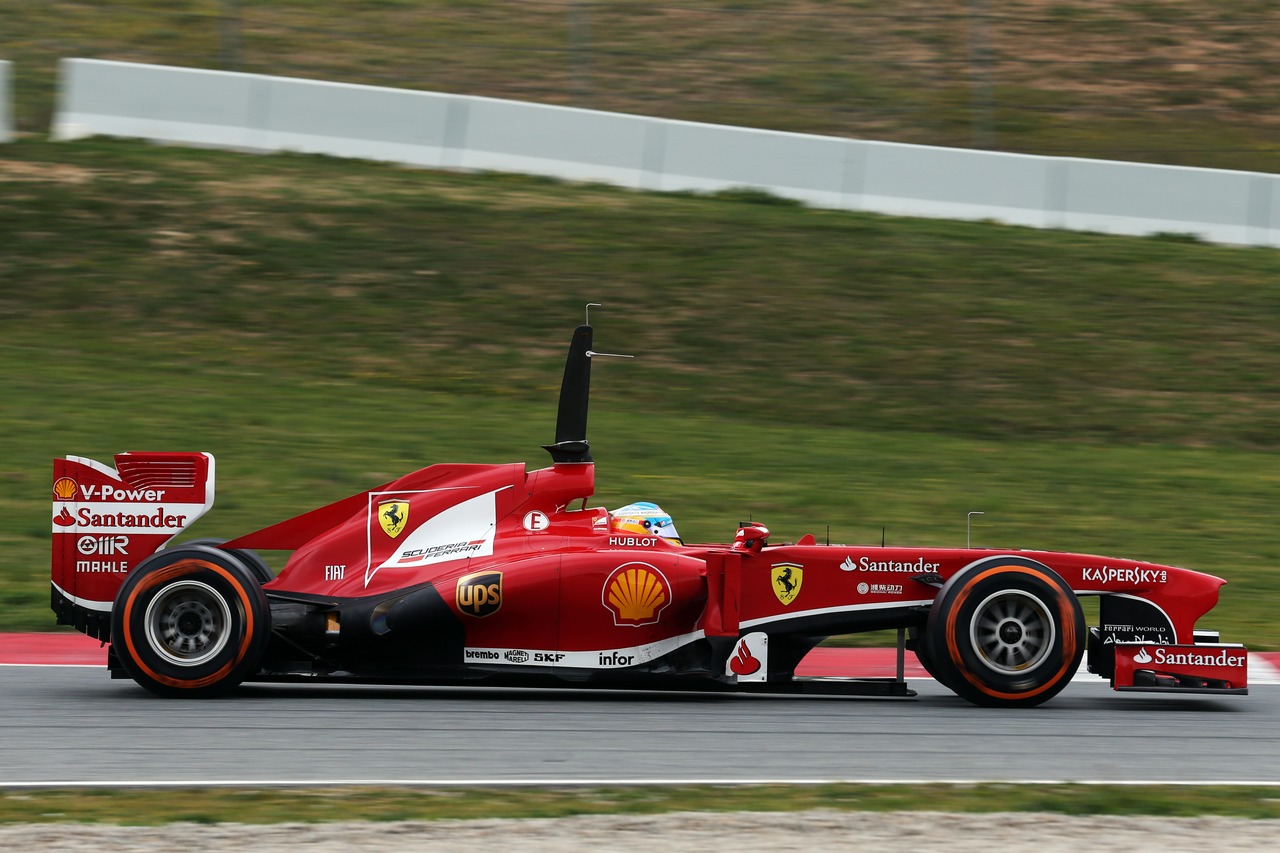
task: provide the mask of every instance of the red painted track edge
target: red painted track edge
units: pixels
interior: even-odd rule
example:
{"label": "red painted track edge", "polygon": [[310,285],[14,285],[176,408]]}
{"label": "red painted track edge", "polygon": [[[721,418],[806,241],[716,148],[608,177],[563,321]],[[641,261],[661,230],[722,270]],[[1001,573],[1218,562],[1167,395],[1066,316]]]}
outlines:
{"label": "red painted track edge", "polygon": [[[79,666],[104,666],[106,662],[106,647],[97,640],[77,633],[0,633],[0,665]],[[810,653],[801,664],[797,674],[805,676],[833,676],[892,677],[896,671],[896,653],[894,649],[861,649],[819,648]],[[905,661],[906,677],[927,677],[913,655],[908,653]]]}

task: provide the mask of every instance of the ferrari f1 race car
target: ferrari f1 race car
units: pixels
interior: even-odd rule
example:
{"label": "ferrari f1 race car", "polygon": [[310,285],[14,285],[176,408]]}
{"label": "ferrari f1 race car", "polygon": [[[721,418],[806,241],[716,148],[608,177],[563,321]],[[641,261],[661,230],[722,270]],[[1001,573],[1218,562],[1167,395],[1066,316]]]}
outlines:
{"label": "ferrari f1 race car", "polygon": [[[596,473],[586,434],[593,330],[585,324],[574,331],[565,366],[550,466],[529,472],[523,464],[437,464],[234,539],[169,543],[213,506],[215,461],[209,453],[133,452],[115,455],[115,468],[77,455],[55,460],[52,491],[52,606],[58,620],[108,644],[108,669],[164,696],[212,696],[245,682],[318,681],[459,685],[576,686],[912,696],[902,676],[903,649],[911,649],[936,680],[972,703],[990,706],[1037,706],[1061,691],[1088,656],[1088,669],[1121,690],[1245,694],[1247,651],[1195,626],[1216,603],[1223,580],[1200,572],[1126,559],[1040,551],[818,544],[812,535],[776,545],[764,524],[742,524],[729,544],[685,544],[668,516],[652,503],[612,511],[587,506]],[[797,678],[797,665],[817,644],[834,635],[898,628],[897,679]],[[1100,625],[1086,629],[1079,597],[1099,596]],[[275,575],[256,550],[293,552]]]}

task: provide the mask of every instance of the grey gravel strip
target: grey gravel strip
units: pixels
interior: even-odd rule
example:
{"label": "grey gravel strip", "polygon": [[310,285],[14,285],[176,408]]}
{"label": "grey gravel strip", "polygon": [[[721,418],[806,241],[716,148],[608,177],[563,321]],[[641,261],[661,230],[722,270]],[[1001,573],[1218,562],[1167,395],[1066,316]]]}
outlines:
{"label": "grey gravel strip", "polygon": [[153,853],[223,851],[270,853],[304,850],[311,853],[456,851],[472,844],[510,851],[561,853],[607,849],[612,851],[718,853],[730,848],[757,851],[843,851],[855,847],[885,851],[949,850],[953,852],[1035,848],[1038,853],[1099,849],[1114,853],[1125,851],[1218,851],[1273,850],[1280,846],[1280,820],[1253,820],[1232,818],[1084,817],[1031,813],[962,814],[927,812],[870,813],[817,810],[801,812],[670,813],[650,816],[598,815],[543,819],[251,825],[231,824],[173,824],[160,827],[129,827],[83,824],[27,824],[0,826],[0,849],[28,851],[67,851],[71,853]]}

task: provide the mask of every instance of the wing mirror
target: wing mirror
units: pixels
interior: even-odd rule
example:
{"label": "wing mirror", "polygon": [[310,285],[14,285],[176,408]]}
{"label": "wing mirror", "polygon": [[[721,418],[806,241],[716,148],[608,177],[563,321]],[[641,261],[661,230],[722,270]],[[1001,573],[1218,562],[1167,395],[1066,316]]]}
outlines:
{"label": "wing mirror", "polygon": [[759,552],[770,534],[769,529],[761,524],[750,523],[740,527],[736,534],[732,549],[736,551],[744,551],[754,554]]}

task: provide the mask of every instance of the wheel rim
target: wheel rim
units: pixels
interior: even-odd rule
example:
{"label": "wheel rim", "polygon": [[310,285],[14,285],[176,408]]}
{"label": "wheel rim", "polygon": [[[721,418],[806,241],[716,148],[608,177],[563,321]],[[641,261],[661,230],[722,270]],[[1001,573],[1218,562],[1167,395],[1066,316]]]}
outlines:
{"label": "wheel rim", "polygon": [[1048,609],[1040,599],[1029,593],[1017,590],[1003,590],[988,597],[979,604],[970,623],[970,638],[972,646],[981,662],[993,671],[1004,674],[1020,674],[1033,670],[1042,664],[1053,649],[1056,641],[1056,627]]}
{"label": "wheel rim", "polygon": [[217,656],[228,643],[231,620],[231,611],[226,599],[207,584],[192,579],[169,584],[148,603],[145,617],[146,635],[149,646],[170,663],[186,667],[198,666]]}

